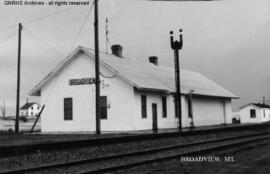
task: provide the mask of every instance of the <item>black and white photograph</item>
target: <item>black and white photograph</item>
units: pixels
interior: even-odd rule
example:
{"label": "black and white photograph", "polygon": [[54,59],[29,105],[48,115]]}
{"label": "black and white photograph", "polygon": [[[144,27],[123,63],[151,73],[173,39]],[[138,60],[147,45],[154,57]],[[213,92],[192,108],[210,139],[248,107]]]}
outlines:
{"label": "black and white photograph", "polygon": [[270,174],[270,0],[0,0],[0,174],[229,174]]}

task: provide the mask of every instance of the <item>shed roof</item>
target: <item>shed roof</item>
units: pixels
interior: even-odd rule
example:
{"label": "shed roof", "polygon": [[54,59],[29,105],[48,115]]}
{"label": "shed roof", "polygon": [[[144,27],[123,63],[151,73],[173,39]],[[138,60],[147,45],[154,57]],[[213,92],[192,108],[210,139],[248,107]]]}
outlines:
{"label": "shed roof", "polygon": [[269,105],[262,103],[251,103],[244,105],[239,108],[242,109],[246,107],[251,105],[255,106],[259,108],[269,108],[270,110],[270,105]]}
{"label": "shed roof", "polygon": [[[100,52],[100,63],[112,71],[117,75],[125,80],[132,85],[138,89],[146,89],[150,90],[170,92],[175,93],[174,69],[170,67],[158,66],[150,63],[135,61],[128,58],[119,58],[111,54],[107,54]],[[237,96],[225,89],[206,77],[199,73],[181,68],[180,72],[181,90],[181,94],[187,94],[190,90],[194,90],[194,94],[200,95],[220,97],[233,98],[237,98]],[[90,58],[95,59],[94,52],[93,50],[85,47],[79,46],[65,59],[39,83],[28,93],[31,95],[36,96],[40,95],[40,90],[66,66],[70,62],[82,51],[86,53]]]}

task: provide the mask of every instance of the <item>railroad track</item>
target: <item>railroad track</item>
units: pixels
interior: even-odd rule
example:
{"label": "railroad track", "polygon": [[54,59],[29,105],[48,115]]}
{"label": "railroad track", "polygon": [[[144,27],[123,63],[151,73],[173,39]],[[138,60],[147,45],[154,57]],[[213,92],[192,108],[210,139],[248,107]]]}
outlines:
{"label": "railroad track", "polygon": [[225,138],[215,139],[203,141],[192,143],[169,146],[147,149],[139,151],[131,152],[123,154],[119,154],[89,159],[73,161],[70,162],[56,163],[45,165],[26,168],[21,168],[13,170],[0,172],[0,174],[7,174],[16,173],[20,174],[25,173],[37,173],[41,172],[48,173],[65,173],[66,170],[70,173],[79,173],[83,174],[90,173],[103,173],[126,169],[147,164],[176,158],[180,156],[194,155],[213,151],[214,150],[236,147],[242,145],[246,143],[259,141],[263,140],[270,139],[270,134],[264,133],[250,135],[240,136]]}

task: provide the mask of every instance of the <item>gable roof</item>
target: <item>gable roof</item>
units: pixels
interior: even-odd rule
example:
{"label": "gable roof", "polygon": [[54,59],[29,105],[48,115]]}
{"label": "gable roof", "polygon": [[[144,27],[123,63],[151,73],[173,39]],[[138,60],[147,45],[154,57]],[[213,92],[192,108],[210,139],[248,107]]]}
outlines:
{"label": "gable roof", "polygon": [[266,104],[260,103],[253,103],[253,105],[254,105],[261,108],[270,108],[270,106]]}
{"label": "gable roof", "polygon": [[[119,58],[111,54],[107,54],[100,52],[100,63],[133,86],[138,89],[145,90],[149,90],[162,91],[172,93],[176,92],[175,91],[174,69],[170,67],[157,66],[150,63],[134,61],[127,58]],[[181,94],[187,94],[190,90],[194,90],[194,94],[200,95],[220,97],[233,98],[238,98],[234,94],[220,86],[206,77],[199,73],[181,68],[180,74],[181,86]],[[40,95],[40,90],[52,79],[68,64],[80,53],[83,52],[87,54],[90,58],[95,59],[94,52],[93,50],[85,47],[79,46],[65,59],[52,71],[40,82],[29,92],[29,95],[38,96]]]}
{"label": "gable roof", "polygon": [[23,110],[28,109],[33,105],[38,103],[32,102],[34,103],[26,103],[19,109]]}
{"label": "gable roof", "polygon": [[261,103],[251,103],[244,105],[239,108],[242,109],[248,106],[251,106],[252,105],[259,108],[269,108],[270,110],[270,105],[265,104]]}

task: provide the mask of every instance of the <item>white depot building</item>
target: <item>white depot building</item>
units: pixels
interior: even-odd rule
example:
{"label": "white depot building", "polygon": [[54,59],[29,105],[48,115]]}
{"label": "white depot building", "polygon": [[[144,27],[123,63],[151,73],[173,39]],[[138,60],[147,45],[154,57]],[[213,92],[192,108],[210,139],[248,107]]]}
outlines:
{"label": "white depot building", "polygon": [[[101,99],[100,103],[101,111],[101,131],[129,131],[153,129],[174,128],[178,128],[178,119],[175,115],[174,95],[175,91],[174,68],[159,66],[157,62],[157,57],[153,57],[149,58],[151,63],[139,62],[122,57],[122,47],[119,45],[113,45],[112,50],[113,54],[100,53]],[[62,131],[95,131],[95,87],[94,83],[95,71],[95,61],[94,50],[79,46],[38,84],[30,91],[29,95],[41,97],[41,103],[46,105],[41,116],[41,128],[43,132]],[[232,123],[232,113],[231,100],[238,97],[197,72],[181,69],[181,90],[182,112],[182,123],[183,127],[187,127],[191,126],[193,121],[194,126],[213,125]],[[189,116],[190,104],[192,103],[193,119]],[[188,94],[192,90],[192,102],[188,98]]]}

